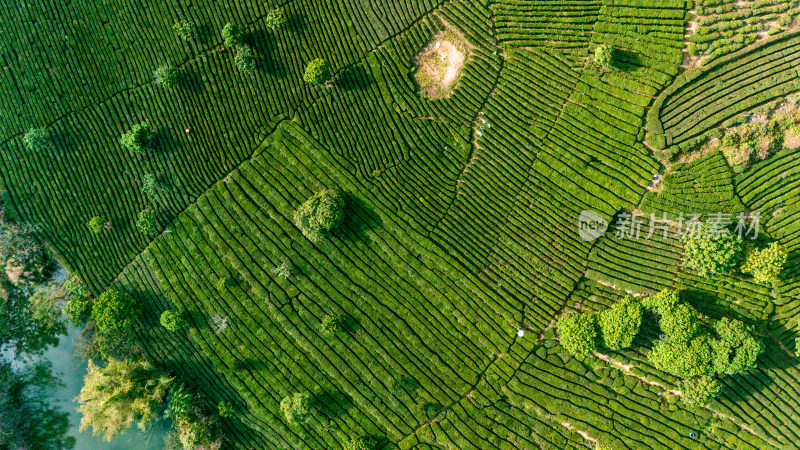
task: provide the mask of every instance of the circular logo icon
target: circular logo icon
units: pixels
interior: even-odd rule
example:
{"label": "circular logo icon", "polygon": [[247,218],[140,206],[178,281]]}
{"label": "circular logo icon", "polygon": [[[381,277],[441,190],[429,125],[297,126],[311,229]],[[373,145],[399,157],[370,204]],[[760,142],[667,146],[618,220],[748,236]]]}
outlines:
{"label": "circular logo icon", "polygon": [[578,220],[578,230],[581,239],[588,242],[596,239],[604,235],[608,228],[608,221],[595,211],[585,210],[580,213]]}

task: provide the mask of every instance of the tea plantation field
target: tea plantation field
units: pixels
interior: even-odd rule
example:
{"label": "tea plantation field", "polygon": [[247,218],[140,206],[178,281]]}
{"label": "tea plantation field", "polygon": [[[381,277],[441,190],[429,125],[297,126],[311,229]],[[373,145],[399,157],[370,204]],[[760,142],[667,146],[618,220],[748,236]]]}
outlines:
{"label": "tea plantation field", "polygon": [[[16,220],[37,225],[38,235],[94,297],[111,288],[130,293],[141,309],[132,333],[147,359],[197,390],[209,410],[229,401],[234,411],[222,417],[223,448],[355,449],[352,439],[368,435],[374,448],[427,449],[721,449],[800,448],[800,362],[795,356],[800,316],[800,147],[791,143],[800,119],[774,120],[781,137],[735,170],[724,147],[725,129],[771,119],[800,88],[800,10],[795,0],[473,0],[139,1],[45,0],[7,3],[0,11],[0,201]],[[689,406],[681,398],[681,377],[657,367],[648,356],[663,333],[645,321],[630,347],[614,350],[602,347],[579,359],[563,347],[556,320],[564,314],[606,310],[630,294],[637,299],[674,289],[707,321],[732,317],[750,326],[765,345],[754,369],[719,378],[721,391],[706,407]],[[738,270],[705,277],[686,266],[684,241],[652,229],[650,215],[737,213],[761,213],[761,235],[785,248],[789,257],[778,278],[762,284]],[[446,33],[460,36],[465,57],[450,94],[433,100],[421,95],[415,80],[418,52]],[[317,192],[335,187],[346,194],[345,220],[328,236],[310,240],[294,219],[297,209]],[[281,400],[298,392],[311,394],[314,418],[296,424],[287,419]],[[591,209],[611,224],[605,235],[589,242],[578,234],[578,216]],[[226,47],[221,32],[228,22],[242,27],[253,65],[242,71],[241,48]],[[154,130],[149,149],[133,153],[119,138],[142,121]],[[618,218],[643,213],[642,239],[621,238]],[[306,66],[317,57],[328,61],[331,74],[321,83],[307,82]],[[25,138],[31,128],[49,131],[48,149],[31,152]],[[177,87],[154,82],[154,70],[167,65],[178,71]],[[171,333],[159,321],[167,309],[181,314],[186,325]],[[595,62],[597,47],[613,47],[613,60],[607,68]],[[136,226],[143,210],[155,214],[152,233]],[[280,6],[287,22],[273,27],[271,12]],[[106,225],[96,233],[87,224],[97,216]],[[189,23],[190,36],[176,32],[175,24]],[[325,331],[334,317],[337,332]]]}

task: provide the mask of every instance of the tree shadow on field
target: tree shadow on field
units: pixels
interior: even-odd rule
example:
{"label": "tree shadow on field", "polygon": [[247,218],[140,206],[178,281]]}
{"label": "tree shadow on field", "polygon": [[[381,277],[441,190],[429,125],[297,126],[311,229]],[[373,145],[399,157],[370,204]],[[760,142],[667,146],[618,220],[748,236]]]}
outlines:
{"label": "tree shadow on field", "polygon": [[257,371],[266,368],[266,365],[261,361],[255,358],[246,358],[242,359],[238,359],[234,361],[233,366],[233,371]]}
{"label": "tree shadow on field", "polygon": [[787,284],[791,284],[800,281],[800,251],[790,251],[783,269],[779,277],[782,280]]}
{"label": "tree shadow on field", "polygon": [[202,45],[206,45],[207,43],[211,42],[214,35],[212,28],[207,24],[201,24],[196,27],[197,39],[198,44]]}
{"label": "tree shadow on field", "polygon": [[334,83],[334,84],[346,91],[362,91],[367,89],[373,82],[373,76],[362,66],[358,65],[350,68],[338,76]]}
{"label": "tree shadow on field", "polygon": [[315,405],[318,411],[325,417],[329,419],[335,418],[349,409],[354,405],[351,397],[346,393],[339,391],[334,391],[332,392],[320,392],[315,395]]}
{"label": "tree shadow on field", "polygon": [[745,402],[746,403],[754,399],[753,394],[762,391],[772,383],[772,379],[762,375],[756,371],[751,371],[731,376],[725,376],[720,379],[723,384],[719,397],[721,399],[727,399],[735,403]]}
{"label": "tree shadow on field", "polygon": [[278,51],[278,46],[273,31],[264,28],[252,31],[245,36],[245,41],[252,47],[256,57],[256,70],[274,77],[282,78],[287,76],[288,72],[286,65],[281,58],[275,56]]}
{"label": "tree shadow on field", "polygon": [[286,27],[290,30],[295,33],[302,33],[306,31],[307,27],[307,23],[305,14],[301,12],[295,12],[288,17]]}
{"label": "tree shadow on field", "polygon": [[366,239],[365,233],[370,230],[375,230],[383,226],[383,222],[379,215],[373,211],[371,207],[359,197],[352,195],[348,195],[348,202],[345,221],[337,233],[341,238],[360,239]]}
{"label": "tree shadow on field", "polygon": [[638,68],[642,63],[641,57],[639,53],[637,53],[622,49],[615,49],[613,55],[612,62],[612,66],[616,69],[623,72],[630,72]]}
{"label": "tree shadow on field", "polygon": [[342,331],[348,334],[354,334],[358,332],[360,328],[360,325],[356,319],[352,316],[348,314],[344,314],[339,317],[339,321]]}
{"label": "tree shadow on field", "polygon": [[180,88],[191,94],[200,94],[205,91],[202,78],[197,70],[190,67],[186,67],[181,74],[181,79]]}
{"label": "tree shadow on field", "polygon": [[165,155],[173,152],[177,149],[178,144],[174,137],[174,134],[171,129],[171,126],[166,124],[162,124],[157,126],[150,144],[153,151],[158,155]]}

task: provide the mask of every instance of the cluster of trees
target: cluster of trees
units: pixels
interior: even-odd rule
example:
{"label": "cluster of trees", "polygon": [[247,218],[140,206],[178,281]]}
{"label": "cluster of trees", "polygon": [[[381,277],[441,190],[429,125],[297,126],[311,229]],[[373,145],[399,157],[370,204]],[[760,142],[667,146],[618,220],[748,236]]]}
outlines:
{"label": "cluster of trees", "polygon": [[[246,74],[254,73],[256,67],[256,61],[255,54],[251,46],[245,43],[246,32],[244,28],[232,23],[227,23],[222,30],[223,43],[226,48],[235,50],[234,64],[239,71]],[[265,22],[268,28],[273,31],[285,25],[287,22],[283,9],[279,7],[272,10],[266,15]]]}
{"label": "cluster of trees", "polygon": [[768,283],[779,277],[787,260],[788,253],[784,247],[776,241],[763,248],[753,248],[746,252],[742,239],[727,230],[721,230],[719,236],[710,236],[705,233],[697,233],[693,235],[685,235],[682,239],[686,255],[685,265],[701,277],[711,277],[730,272],[738,267],[742,273],[751,274],[756,283]]}
{"label": "cluster of trees", "polygon": [[342,190],[335,189],[325,189],[313,195],[296,210],[294,216],[294,220],[295,224],[308,239],[316,242],[327,236],[344,222],[345,216],[346,200],[346,196]]}
{"label": "cluster of trees", "polygon": [[629,347],[640,328],[644,310],[652,310],[658,320],[663,336],[653,347],[647,357],[655,368],[684,378],[681,384],[684,403],[693,406],[704,406],[712,400],[720,389],[719,376],[738,374],[755,368],[757,358],[764,349],[763,341],[755,336],[752,327],[736,319],[702,320],[699,312],[689,304],[681,302],[677,291],[665,290],[657,294],[639,301],[630,297],[599,313],[568,313],[558,320],[557,325],[562,347],[576,357],[586,356],[600,346],[610,350],[617,350]]}
{"label": "cluster of trees", "polygon": [[19,224],[9,219],[4,210],[0,208],[0,263],[4,271],[13,282],[37,283],[45,281],[50,278],[54,269],[54,262],[42,244],[36,237],[37,227],[30,224]]}
{"label": "cluster of trees", "polygon": [[[299,425],[307,423],[315,418],[314,409],[316,405],[316,401],[311,394],[297,392],[283,398],[280,404],[280,408],[287,422],[291,425]],[[372,450],[376,447],[377,443],[371,436],[357,436],[346,441],[343,447],[347,450]]]}

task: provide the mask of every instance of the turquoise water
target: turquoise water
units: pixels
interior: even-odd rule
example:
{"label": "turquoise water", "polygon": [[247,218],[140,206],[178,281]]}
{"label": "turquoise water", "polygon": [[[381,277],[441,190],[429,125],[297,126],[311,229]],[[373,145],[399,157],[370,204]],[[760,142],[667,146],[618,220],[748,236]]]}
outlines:
{"label": "turquoise water", "polygon": [[76,450],[126,450],[130,449],[143,450],[159,450],[164,448],[163,441],[168,428],[166,421],[162,420],[152,425],[148,431],[142,432],[135,425],[132,429],[114,438],[109,442],[103,441],[101,437],[92,435],[90,430],[79,433],[80,415],[77,411],[78,404],[74,399],[80,392],[87,366],[87,360],[73,356],[76,342],[80,337],[80,331],[74,327],[69,326],[68,335],[61,338],[58,346],[48,349],[43,356],[52,363],[53,371],[63,382],[52,398],[52,404],[69,413],[70,429],[68,435],[77,438]]}

